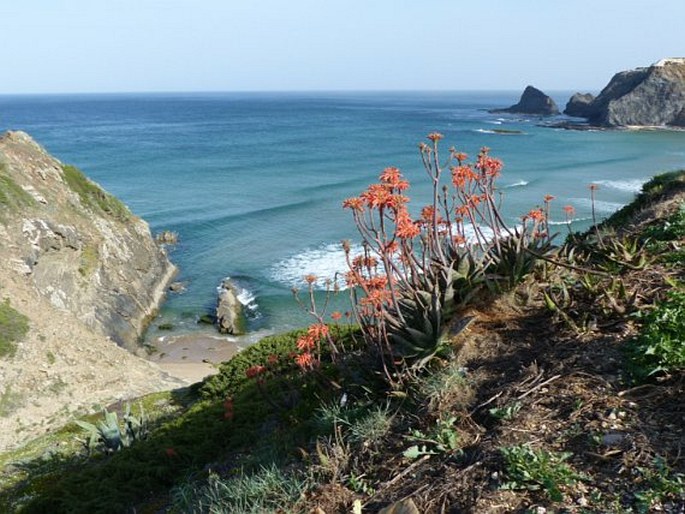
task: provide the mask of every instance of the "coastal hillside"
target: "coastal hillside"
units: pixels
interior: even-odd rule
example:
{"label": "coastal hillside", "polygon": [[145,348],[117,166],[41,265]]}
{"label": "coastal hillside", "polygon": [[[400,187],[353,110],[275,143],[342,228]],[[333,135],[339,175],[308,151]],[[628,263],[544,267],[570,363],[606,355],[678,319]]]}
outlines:
{"label": "coastal hillside", "polygon": [[0,332],[0,449],[11,447],[57,423],[62,423],[74,412],[91,409],[94,405],[178,385],[152,365],[132,354],[146,324],[155,312],[175,269],[152,237],[146,223],[132,214],[123,204],[88,179],[75,167],[64,165],[51,156],[24,132],[9,132],[0,137]]}
{"label": "coastal hillside", "polygon": [[[539,230],[543,209],[530,210],[537,236],[527,248],[501,239],[500,260],[489,266],[488,287],[483,287],[473,264],[460,265],[446,293],[453,300],[436,316],[450,315],[445,331],[436,331],[430,305],[407,323],[421,322],[393,335],[394,362],[369,345],[364,326],[347,325],[336,311],[305,329],[268,337],[221,364],[217,374],[185,390],[151,395],[136,401],[133,414],[121,403],[28,444],[21,450],[0,455],[0,510],[34,513],[267,513],[497,513],[682,512],[685,501],[685,469],[682,458],[685,355],[682,328],[685,324],[684,262],[685,226],[685,170],[655,176],[632,203],[584,233],[572,233],[556,246],[545,245]],[[404,187],[396,168],[386,168],[381,180]],[[345,200],[352,209],[381,189],[371,186],[364,196]],[[499,164],[481,154],[482,167]],[[123,432],[127,434],[127,445],[118,444]],[[373,305],[369,295],[359,307]],[[412,230],[402,222],[397,230]]]}

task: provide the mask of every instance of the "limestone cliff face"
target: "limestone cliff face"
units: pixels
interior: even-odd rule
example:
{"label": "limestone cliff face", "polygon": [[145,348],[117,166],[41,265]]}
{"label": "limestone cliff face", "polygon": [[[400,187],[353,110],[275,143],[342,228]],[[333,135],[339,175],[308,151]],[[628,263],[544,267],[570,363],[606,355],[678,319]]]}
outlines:
{"label": "limestone cliff face", "polygon": [[0,299],[28,319],[28,331],[15,345],[15,351],[0,357],[0,451],[17,446],[38,434],[67,422],[74,413],[155,391],[172,389],[181,385],[158,368],[122,347],[134,348],[146,321],[155,311],[174,269],[151,236],[147,224],[131,214],[126,207],[72,167],[62,165],[24,133],[14,132],[0,136]]}
{"label": "limestone cliff face", "polygon": [[616,74],[595,99],[590,98],[583,104],[579,103],[580,97],[576,95],[570,100],[565,113],[574,116],[586,117],[591,124],[608,127],[643,126],[685,126],[685,58],[671,58],[662,60],[649,67],[620,72]]}
{"label": "limestone cliff face", "polygon": [[0,241],[0,266],[20,276],[58,310],[69,311],[88,326],[124,346],[133,348],[146,323],[154,313],[175,270],[160,247],[155,243],[145,222],[131,214],[125,206],[88,179],[75,168],[63,165],[48,154],[25,133],[11,131],[0,138],[0,173],[6,182],[14,186],[3,206],[0,199],[0,224],[5,227]]}

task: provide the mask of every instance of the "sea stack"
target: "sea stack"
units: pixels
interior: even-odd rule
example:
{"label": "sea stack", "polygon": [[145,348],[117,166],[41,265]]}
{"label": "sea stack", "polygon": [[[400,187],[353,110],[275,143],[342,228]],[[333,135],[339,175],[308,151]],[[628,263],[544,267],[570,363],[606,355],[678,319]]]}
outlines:
{"label": "sea stack", "polygon": [[553,99],[535,87],[528,85],[525,89],[518,103],[508,108],[490,110],[491,113],[506,113],[527,114],[544,116],[555,115],[559,114],[559,110]]}
{"label": "sea stack", "polygon": [[665,58],[650,66],[617,73],[595,99],[587,95],[575,94],[568,102],[564,114],[586,118],[591,125],[603,127],[664,126],[685,127],[685,58]]}

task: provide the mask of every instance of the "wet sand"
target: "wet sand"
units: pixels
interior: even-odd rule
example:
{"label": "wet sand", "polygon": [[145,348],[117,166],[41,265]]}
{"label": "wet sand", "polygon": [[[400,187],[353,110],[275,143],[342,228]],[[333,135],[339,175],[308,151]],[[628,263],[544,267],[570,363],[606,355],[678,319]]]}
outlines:
{"label": "wet sand", "polygon": [[172,376],[185,381],[190,384],[203,380],[207,376],[214,374],[218,371],[218,365],[222,362],[230,359],[240,351],[241,347],[238,343],[225,337],[201,334],[166,335],[157,339],[151,343],[158,350],[148,358],[158,364],[160,368]]}

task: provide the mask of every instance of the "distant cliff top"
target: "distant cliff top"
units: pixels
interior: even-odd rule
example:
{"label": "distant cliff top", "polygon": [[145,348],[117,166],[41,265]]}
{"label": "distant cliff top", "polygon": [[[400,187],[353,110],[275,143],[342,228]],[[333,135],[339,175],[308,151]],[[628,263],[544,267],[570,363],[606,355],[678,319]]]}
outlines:
{"label": "distant cliff top", "polygon": [[671,58],[665,58],[658,61],[651,66],[662,67],[668,65],[685,65],[685,57],[673,57]]}
{"label": "distant cliff top", "polygon": [[614,75],[610,81],[597,97],[587,94],[583,95],[576,93],[567,103],[564,113],[571,116],[585,117],[591,125],[606,127],[685,127],[685,57],[672,57],[662,59],[650,66],[620,72]]}

